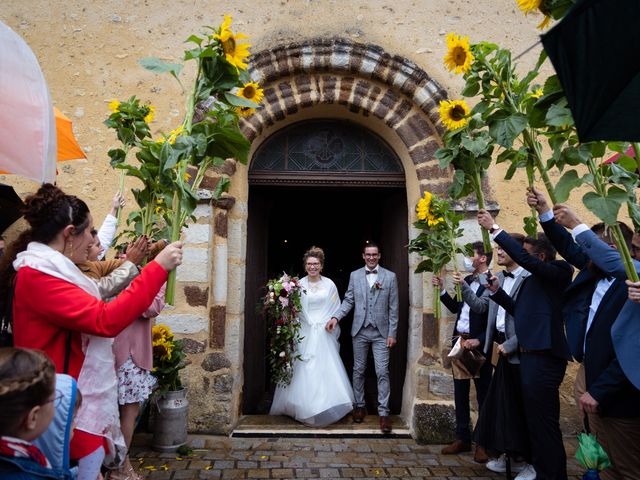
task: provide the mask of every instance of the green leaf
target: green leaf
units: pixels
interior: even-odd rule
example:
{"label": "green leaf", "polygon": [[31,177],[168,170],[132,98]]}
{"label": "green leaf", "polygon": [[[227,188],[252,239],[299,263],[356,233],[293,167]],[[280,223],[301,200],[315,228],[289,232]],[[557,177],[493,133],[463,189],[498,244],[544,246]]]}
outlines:
{"label": "green leaf", "polygon": [[583,204],[602,221],[608,225],[615,225],[617,221],[618,213],[622,204],[627,200],[627,195],[625,191],[620,189],[617,187],[611,187],[604,198],[603,197],[594,192],[587,192],[583,197]]}
{"label": "green leaf", "polygon": [[168,73],[172,74],[177,80],[179,75],[183,68],[182,64],[171,63],[165,62],[159,58],[153,57],[147,57],[139,60],[139,64],[144,67],[144,68],[157,74]]}
{"label": "green leaf", "polygon": [[255,108],[259,105],[252,101],[228,92],[224,92],[224,96],[228,103],[234,106],[240,107],[244,107]]}
{"label": "green leaf", "polygon": [[420,262],[417,266],[414,272],[414,273],[433,272],[433,262],[429,259],[425,259]]}
{"label": "green leaf", "polygon": [[112,149],[108,151],[108,155],[111,159],[110,163],[113,168],[114,166],[114,168],[119,164],[125,161],[126,158],[126,154],[123,149]]}
{"label": "green leaf", "polygon": [[524,230],[527,235],[535,238],[537,235],[537,230],[538,220],[536,216],[528,216],[530,217],[526,217],[523,219],[524,225]]}
{"label": "green leaf", "polygon": [[468,136],[464,136],[461,141],[461,145],[476,157],[480,156],[486,153],[490,145],[490,138],[485,137],[481,136],[474,139]]}
{"label": "green leaf", "polygon": [[215,200],[219,199],[221,195],[229,190],[231,183],[230,179],[227,177],[221,177],[216,186],[212,194],[212,196]]}
{"label": "green leaf", "polygon": [[192,35],[188,37],[185,41],[185,43],[191,42],[197,44],[195,45],[201,46],[202,43],[204,39],[193,34]]}
{"label": "green leaf", "polygon": [[435,153],[435,158],[439,159],[439,164],[440,168],[444,169],[449,167],[453,162],[455,158],[455,154],[453,149],[449,147],[443,147],[438,149]]}
{"label": "green leaf", "polygon": [[498,144],[506,148],[511,148],[515,139],[528,125],[528,118],[523,114],[517,113],[506,116],[506,112],[500,112],[500,115],[495,115],[489,126],[489,132]]}
{"label": "green leaf", "polygon": [[562,203],[566,201],[569,197],[571,190],[578,187],[582,185],[583,181],[578,175],[577,171],[573,170],[567,170],[562,176],[556,185],[554,190],[555,192],[556,200],[558,203]]}
{"label": "green leaf", "polygon": [[480,84],[477,80],[473,81],[471,81],[467,80],[467,82],[463,90],[462,91],[462,96],[467,97],[473,97],[477,95],[480,90]]}
{"label": "green leaf", "polygon": [[548,125],[559,127],[568,126],[574,125],[573,118],[570,109],[566,106],[554,104],[549,109],[546,115],[546,121]]}
{"label": "green leaf", "polygon": [[460,198],[461,194],[464,190],[466,180],[466,176],[464,171],[460,170],[455,170],[452,182],[449,188],[449,192],[452,198]]}

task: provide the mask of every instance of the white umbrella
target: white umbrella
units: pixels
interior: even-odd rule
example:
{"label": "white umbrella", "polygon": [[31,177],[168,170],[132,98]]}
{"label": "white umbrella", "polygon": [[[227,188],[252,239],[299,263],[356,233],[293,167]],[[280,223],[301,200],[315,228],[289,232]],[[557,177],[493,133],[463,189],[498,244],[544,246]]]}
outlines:
{"label": "white umbrella", "polygon": [[0,171],[20,175],[42,183],[55,181],[57,148],[55,120],[51,100],[45,79],[35,56],[24,40],[0,20]]}

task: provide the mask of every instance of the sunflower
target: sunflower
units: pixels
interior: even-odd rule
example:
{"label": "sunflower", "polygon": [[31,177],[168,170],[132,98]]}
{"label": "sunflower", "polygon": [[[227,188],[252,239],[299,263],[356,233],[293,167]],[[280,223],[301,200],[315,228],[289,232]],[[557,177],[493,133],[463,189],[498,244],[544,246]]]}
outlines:
{"label": "sunflower", "polygon": [[158,324],[152,328],[152,341],[154,345],[162,343],[169,341],[173,339],[173,335],[169,327],[162,324]]}
{"label": "sunflower", "polygon": [[464,100],[458,100],[450,101],[446,100],[440,102],[440,116],[441,120],[447,128],[449,130],[455,130],[465,126],[468,122],[467,117],[471,111]]}
{"label": "sunflower", "polygon": [[244,70],[248,67],[244,60],[250,54],[247,48],[252,45],[245,43],[238,43],[238,40],[248,38],[246,35],[240,33],[234,34],[229,28],[231,24],[232,20],[231,16],[225,14],[224,21],[220,28],[219,33],[215,34],[213,38],[220,40],[221,46],[225,55],[226,60],[237,68]]}
{"label": "sunflower", "polygon": [[419,220],[426,220],[430,215],[429,211],[432,198],[432,193],[425,191],[422,198],[418,202],[416,208],[417,216]]}
{"label": "sunflower", "polygon": [[538,88],[534,90],[531,94],[531,97],[537,99],[543,96],[543,89],[539,87]]}
{"label": "sunflower", "polygon": [[457,74],[462,72],[465,73],[470,70],[474,57],[470,50],[469,41],[469,37],[460,37],[452,32],[446,37],[448,51],[444,58],[444,63],[448,70]]}
{"label": "sunflower", "polygon": [[147,108],[148,108],[148,112],[146,115],[143,120],[147,123],[148,123],[152,122],[155,117],[155,106],[151,105],[148,105]]}
{"label": "sunflower", "polygon": [[111,100],[113,101],[109,102],[108,107],[111,111],[115,113],[119,112],[120,102],[121,101],[115,100]]}
{"label": "sunflower", "polygon": [[536,27],[539,29],[543,29],[547,27],[551,20],[548,9],[545,4],[545,0],[517,0],[517,3],[520,10],[526,15],[533,12],[539,12],[543,14],[544,18],[542,22]]}
{"label": "sunflower", "polygon": [[428,220],[427,221],[428,226],[435,226],[443,222],[445,220],[441,217],[436,217],[432,215],[429,215],[426,220]]}
{"label": "sunflower", "polygon": [[263,89],[259,87],[259,84],[254,82],[251,82],[244,84],[242,88],[236,94],[241,97],[251,101],[257,104],[261,102],[264,96]]}
{"label": "sunflower", "polygon": [[168,136],[164,136],[155,141],[159,144],[164,144],[167,140],[171,145],[175,144],[175,142],[178,136],[180,136],[183,132],[183,126],[180,126],[170,132]]}
{"label": "sunflower", "polygon": [[252,115],[256,109],[251,107],[237,107],[236,109],[235,107],[235,112],[240,116],[242,117],[246,117]]}

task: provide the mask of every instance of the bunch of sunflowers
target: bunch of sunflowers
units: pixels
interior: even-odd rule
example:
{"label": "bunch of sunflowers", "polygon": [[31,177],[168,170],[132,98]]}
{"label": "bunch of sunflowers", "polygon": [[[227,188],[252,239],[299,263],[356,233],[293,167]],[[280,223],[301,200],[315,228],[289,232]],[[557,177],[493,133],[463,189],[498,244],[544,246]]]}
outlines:
{"label": "bunch of sunflowers", "polygon": [[169,391],[174,391],[182,388],[182,384],[178,372],[186,366],[186,355],[183,350],[183,344],[181,340],[175,340],[173,334],[168,326],[159,324],[153,327],[152,332],[153,362],[154,367],[151,373],[158,379],[157,388],[161,396]]}
{"label": "bunch of sunflowers", "polygon": [[[418,221],[414,223],[415,227],[421,230],[420,234],[409,242],[409,251],[417,253],[426,258],[417,265],[416,273],[428,271],[438,275],[449,262],[453,262],[454,271],[458,271],[457,264],[455,260],[457,254],[467,255],[471,254],[471,245],[460,245],[456,242],[463,234],[463,230],[459,225],[463,216],[456,213],[449,202],[429,192],[425,191],[415,207]],[[433,310],[435,318],[440,318],[441,314],[440,303],[440,287],[434,286],[434,299]],[[461,291],[457,286],[456,291],[461,302]]]}

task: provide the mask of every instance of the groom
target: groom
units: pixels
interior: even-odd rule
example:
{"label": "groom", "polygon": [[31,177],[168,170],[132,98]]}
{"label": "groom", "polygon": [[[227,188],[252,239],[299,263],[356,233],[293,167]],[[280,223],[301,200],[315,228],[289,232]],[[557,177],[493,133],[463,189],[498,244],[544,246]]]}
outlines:
{"label": "groom", "polygon": [[373,351],[378,388],[378,411],[380,419],[380,428],[383,433],[390,433],[392,429],[388,406],[390,394],[389,369],[389,349],[395,345],[398,320],[398,291],[395,273],[378,266],[381,257],[379,246],[369,241],[365,246],[363,254],[365,266],[351,273],[348,288],[341,306],[337,313],[327,323],[326,328],[330,333],[340,321],[355,307],[352,329],[354,359],[353,384],[355,403],[353,418],[356,423],[361,423],[366,415],[364,396],[365,370],[370,345]]}

